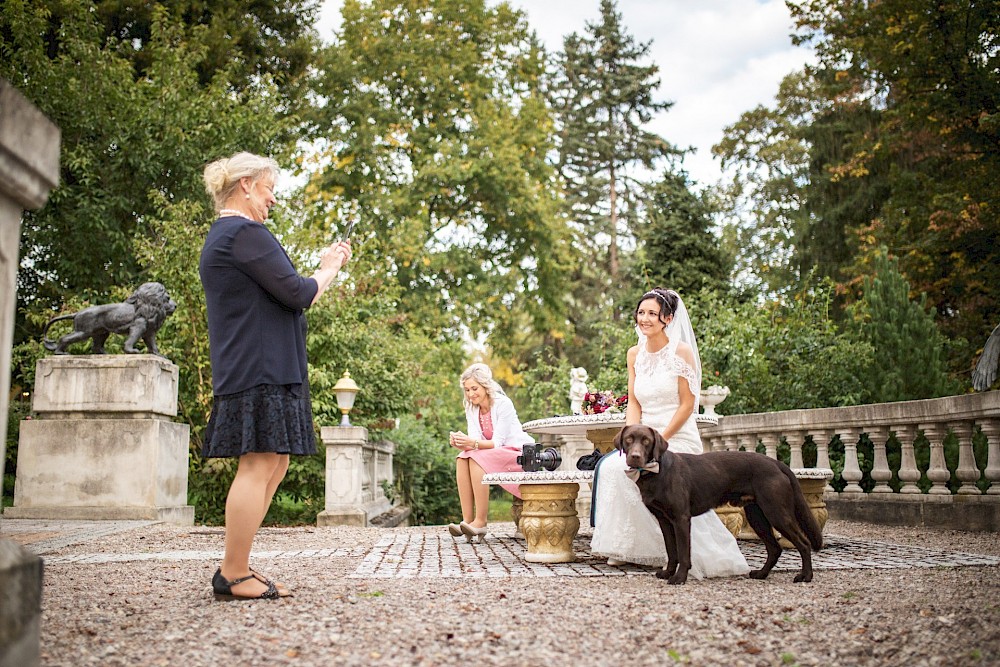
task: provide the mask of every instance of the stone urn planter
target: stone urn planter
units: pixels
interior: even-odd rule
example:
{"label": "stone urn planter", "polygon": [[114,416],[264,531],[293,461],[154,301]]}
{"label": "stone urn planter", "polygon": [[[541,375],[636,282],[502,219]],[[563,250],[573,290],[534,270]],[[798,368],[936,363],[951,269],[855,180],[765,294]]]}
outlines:
{"label": "stone urn planter", "polygon": [[712,385],[701,390],[700,395],[700,404],[704,409],[704,413],[699,417],[705,420],[712,420],[717,423],[718,419],[721,415],[716,412],[715,407],[724,401],[731,392],[727,386]]}

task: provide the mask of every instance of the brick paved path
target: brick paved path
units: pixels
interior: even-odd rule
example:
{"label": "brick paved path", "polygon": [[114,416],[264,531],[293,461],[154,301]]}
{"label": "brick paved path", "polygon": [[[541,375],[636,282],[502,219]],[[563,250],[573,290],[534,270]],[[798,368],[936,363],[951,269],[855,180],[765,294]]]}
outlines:
{"label": "brick paved path", "polygon": [[[504,535],[491,535],[482,545],[455,539],[445,533],[420,530],[394,530],[385,532],[373,547],[255,551],[254,559],[357,559],[358,565],[351,577],[363,579],[426,577],[457,578],[648,576],[654,572],[653,568],[630,565],[611,567],[602,559],[590,555],[588,534],[579,535],[574,544],[579,560],[573,563],[551,565],[525,562],[525,541]],[[24,544],[31,551],[44,557],[46,567],[81,564],[139,561],[212,561],[221,559],[221,550],[181,550],[146,553],[87,553],[87,543],[105,536],[142,527],[153,523],[138,521],[104,522],[36,522],[24,520],[3,520],[3,535]],[[895,569],[1000,565],[999,557],[870,541],[860,541],[831,535],[826,537],[826,547],[812,556],[815,570],[852,569]],[[762,543],[742,540],[738,543],[752,568],[759,568],[766,558]],[[775,570],[797,570],[801,566],[797,552],[785,550]],[[72,554],[46,556],[46,554],[75,545]]]}

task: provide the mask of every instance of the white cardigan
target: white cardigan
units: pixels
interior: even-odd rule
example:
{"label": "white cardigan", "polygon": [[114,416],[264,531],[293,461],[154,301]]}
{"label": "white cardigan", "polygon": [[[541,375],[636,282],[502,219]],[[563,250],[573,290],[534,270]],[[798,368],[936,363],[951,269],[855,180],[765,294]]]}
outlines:
{"label": "white cardigan", "polygon": [[[524,444],[533,443],[533,438],[523,431],[512,402],[506,395],[494,394],[492,407],[490,413],[493,425],[493,437],[488,439],[493,442],[494,447],[506,447],[520,450]],[[479,420],[479,406],[467,406],[466,410],[468,435],[474,439],[481,440],[487,440],[482,432]]]}

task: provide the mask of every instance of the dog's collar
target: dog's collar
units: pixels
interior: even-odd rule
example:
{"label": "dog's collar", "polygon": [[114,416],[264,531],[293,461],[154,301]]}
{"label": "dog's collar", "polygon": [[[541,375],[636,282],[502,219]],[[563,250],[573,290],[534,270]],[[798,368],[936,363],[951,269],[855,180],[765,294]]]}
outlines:
{"label": "dog's collar", "polygon": [[647,463],[644,467],[636,468],[626,468],[625,473],[628,478],[635,482],[637,482],[642,472],[646,472],[654,474],[659,473],[660,465],[658,461],[652,461]]}

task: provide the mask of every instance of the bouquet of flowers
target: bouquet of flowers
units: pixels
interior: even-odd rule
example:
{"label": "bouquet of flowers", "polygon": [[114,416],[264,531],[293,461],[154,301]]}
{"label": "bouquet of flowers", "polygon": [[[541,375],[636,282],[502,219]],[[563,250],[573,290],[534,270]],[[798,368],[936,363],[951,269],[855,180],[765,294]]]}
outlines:
{"label": "bouquet of flowers", "polygon": [[606,412],[623,412],[627,407],[628,397],[627,393],[617,398],[612,391],[604,391],[600,392],[588,392],[584,397],[582,404],[582,408],[583,414],[600,414]]}

